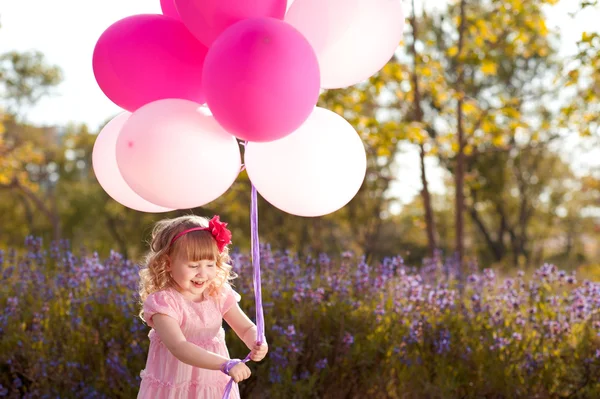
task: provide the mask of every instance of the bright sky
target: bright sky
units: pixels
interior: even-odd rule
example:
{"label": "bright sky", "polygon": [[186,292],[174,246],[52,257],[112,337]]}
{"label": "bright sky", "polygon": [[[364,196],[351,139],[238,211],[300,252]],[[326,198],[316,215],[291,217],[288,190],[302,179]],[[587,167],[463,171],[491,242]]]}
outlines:
{"label": "bright sky", "polygon": [[[24,51],[36,49],[44,53],[48,62],[60,66],[64,73],[64,81],[56,90],[57,95],[40,102],[38,106],[28,112],[27,119],[36,124],[63,125],[69,122],[83,122],[95,129],[109,118],[120,112],[120,108],[107,99],[98,86],[94,78],[91,64],[93,48],[98,38],[107,27],[118,20],[130,15],[146,13],[160,13],[160,0],[105,0],[99,1],[65,0],[2,0],[0,7],[0,54],[11,50]],[[583,31],[598,30],[598,24],[593,22],[600,20],[600,10],[591,10],[581,14],[575,19],[570,18],[566,12],[575,10],[576,0],[563,0],[549,12],[549,26],[561,30],[562,52],[566,54],[575,52],[575,44]],[[418,154],[409,148],[406,153],[400,156],[395,192],[403,203],[410,201],[420,188],[420,180],[418,172]],[[433,190],[440,193],[443,189],[442,171],[431,170]],[[426,0],[427,5],[443,4],[445,0]]]}

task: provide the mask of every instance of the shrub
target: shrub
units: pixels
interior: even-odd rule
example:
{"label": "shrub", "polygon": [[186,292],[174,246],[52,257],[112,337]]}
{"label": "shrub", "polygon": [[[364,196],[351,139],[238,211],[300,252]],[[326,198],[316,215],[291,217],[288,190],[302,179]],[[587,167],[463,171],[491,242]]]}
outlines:
{"label": "shrub", "polygon": [[[399,256],[371,266],[349,252],[332,259],[327,256],[300,258],[287,252],[274,252],[267,245],[262,248],[262,291],[270,353],[263,362],[251,365],[253,376],[241,384],[242,398],[368,398],[600,397],[600,323],[595,316],[600,300],[600,284],[579,280],[547,263],[527,277],[521,271],[513,278],[499,278],[491,268],[478,273],[475,266],[463,285],[458,284],[456,261],[427,258],[419,268],[407,266]],[[46,252],[39,239],[29,237],[21,257],[13,250],[0,253],[0,270],[2,274],[0,329],[0,397],[135,398],[148,348],[148,328],[138,317],[137,266],[114,252],[102,262],[96,254],[75,256],[65,242],[54,244]],[[248,254],[236,252],[232,255],[234,269],[240,276],[234,286],[242,295],[242,307],[253,318],[252,268]],[[248,351],[229,329],[226,335],[232,356],[243,357]]]}

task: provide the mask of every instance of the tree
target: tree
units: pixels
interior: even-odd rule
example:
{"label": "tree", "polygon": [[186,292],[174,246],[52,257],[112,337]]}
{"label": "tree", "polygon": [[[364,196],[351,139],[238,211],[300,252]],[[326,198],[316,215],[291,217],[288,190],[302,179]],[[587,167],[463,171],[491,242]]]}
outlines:
{"label": "tree", "polygon": [[[455,177],[456,212],[455,233],[457,256],[462,259],[464,229],[461,214],[461,209],[466,208],[472,217],[478,204],[478,199],[471,184],[476,173],[476,159],[485,153],[507,152],[515,149],[515,135],[522,135],[532,138],[534,142],[551,140],[554,135],[551,125],[543,126],[535,121],[542,119],[546,124],[548,111],[544,105],[545,99],[551,94],[547,81],[555,73],[554,48],[546,26],[542,7],[555,2],[540,0],[523,3],[516,1],[504,1],[458,2],[450,6],[447,12],[429,15],[431,38],[425,42],[429,47],[428,51],[444,65],[442,72],[448,88],[447,100],[436,105],[439,111],[431,125],[437,128],[435,133],[441,161]],[[483,223],[477,223],[478,228],[488,230]],[[491,245],[492,251],[499,251]],[[504,167],[498,163],[497,168]]]}
{"label": "tree", "polygon": [[14,51],[0,55],[0,95],[8,112],[17,115],[23,112],[23,107],[28,106],[33,106],[38,103],[40,99],[50,94],[52,89],[58,85],[62,80],[62,73],[59,67],[48,65],[43,54],[37,51],[28,52],[22,53]]}
{"label": "tree", "polygon": [[[40,191],[44,191],[39,184],[42,179],[44,159],[56,149],[55,136],[55,128],[38,128],[18,122],[17,115],[22,112],[25,105],[34,105],[44,96],[49,94],[49,90],[61,81],[61,73],[59,67],[47,65],[43,55],[38,52],[23,53],[11,52],[0,56],[0,94],[6,112],[3,132],[0,138],[0,189],[11,190],[21,197],[30,226],[33,231],[32,208],[38,209],[52,224],[55,238],[60,238],[60,222],[56,209],[56,203],[47,203]],[[44,189],[51,190],[51,186]]]}
{"label": "tree", "polygon": [[[419,27],[414,0],[412,0],[412,14],[410,18],[410,25],[412,29],[412,39],[410,43],[410,53],[413,61],[412,66],[411,77],[414,105],[412,118],[416,124],[417,128],[421,127],[420,132],[427,133],[418,137],[428,138],[428,130],[423,128],[424,116],[424,112],[421,103],[422,99],[419,75],[427,73],[421,67],[423,59],[418,52],[416,43],[419,39]],[[425,140],[419,140],[418,144],[419,148],[421,179],[422,186],[421,193],[425,215],[425,219],[429,252],[429,256],[434,256],[435,252],[438,248],[434,215],[426,170],[425,160],[427,153],[425,147]],[[430,94],[433,91],[429,90]]]}

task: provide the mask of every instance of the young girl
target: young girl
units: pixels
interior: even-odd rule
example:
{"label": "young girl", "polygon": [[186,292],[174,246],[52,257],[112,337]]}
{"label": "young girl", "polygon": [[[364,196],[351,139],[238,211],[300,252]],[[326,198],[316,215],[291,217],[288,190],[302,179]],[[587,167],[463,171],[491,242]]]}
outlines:
{"label": "young girl", "polygon": [[[153,231],[150,249],[144,266],[140,272],[140,295],[143,306],[140,315],[152,329],[149,334],[150,344],[146,367],[141,373],[142,380],[138,398],[187,398],[220,399],[231,377],[236,383],[248,378],[252,372],[243,362],[230,360],[222,324],[223,318],[251,351],[250,360],[261,361],[268,351],[267,343],[257,346],[257,328],[237,304],[241,297],[228,284],[235,276],[230,267],[227,246],[230,242],[231,234],[217,216],[209,221],[197,216],[184,216],[158,222]],[[229,398],[239,398],[239,389],[234,385]]]}

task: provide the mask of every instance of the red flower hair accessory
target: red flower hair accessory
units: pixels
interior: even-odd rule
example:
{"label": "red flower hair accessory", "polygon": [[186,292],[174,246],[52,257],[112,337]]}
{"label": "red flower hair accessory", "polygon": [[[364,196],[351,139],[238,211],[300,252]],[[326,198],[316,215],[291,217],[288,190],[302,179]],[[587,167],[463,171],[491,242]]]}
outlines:
{"label": "red flower hair accessory", "polygon": [[207,230],[211,232],[217,243],[217,246],[220,252],[224,251],[225,246],[231,243],[232,234],[231,231],[226,228],[227,223],[220,221],[220,215],[215,215],[209,222],[209,226]]}
{"label": "red flower hair accessory", "polygon": [[219,252],[222,252],[226,246],[231,243],[232,234],[226,227],[227,223],[220,221],[220,215],[215,215],[209,222],[208,227],[196,227],[185,230],[176,235],[172,240],[170,244],[171,246],[178,239],[182,236],[190,232],[195,231],[209,231],[213,237],[216,241]]}

